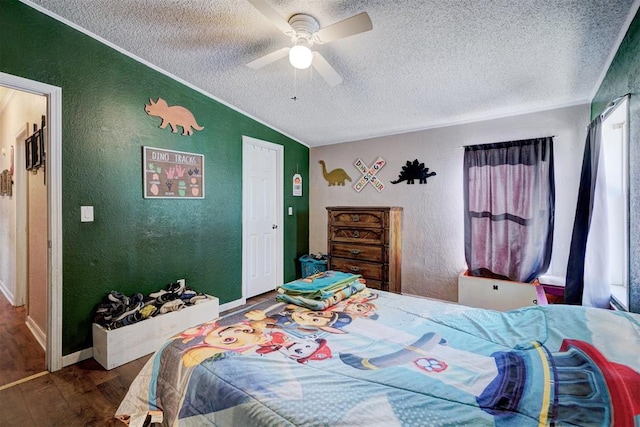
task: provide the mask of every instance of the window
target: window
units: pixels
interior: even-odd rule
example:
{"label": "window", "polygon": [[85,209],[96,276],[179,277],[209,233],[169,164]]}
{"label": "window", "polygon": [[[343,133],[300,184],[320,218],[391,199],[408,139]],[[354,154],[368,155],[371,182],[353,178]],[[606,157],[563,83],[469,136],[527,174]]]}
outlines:
{"label": "window", "polygon": [[628,198],[629,193],[628,180],[628,141],[629,137],[628,102],[627,96],[608,115],[604,120],[602,126],[602,143],[605,167],[608,221],[609,271],[612,297],[627,310],[628,308],[628,273],[629,269]]}

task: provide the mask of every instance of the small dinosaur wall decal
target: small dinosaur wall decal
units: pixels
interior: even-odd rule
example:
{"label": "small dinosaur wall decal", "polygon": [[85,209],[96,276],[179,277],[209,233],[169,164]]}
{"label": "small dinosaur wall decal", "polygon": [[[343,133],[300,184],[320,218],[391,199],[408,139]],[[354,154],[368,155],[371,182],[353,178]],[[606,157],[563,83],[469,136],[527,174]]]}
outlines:
{"label": "small dinosaur wall decal", "polygon": [[407,161],[405,166],[403,166],[398,178],[396,181],[391,181],[392,184],[396,184],[402,181],[406,181],[408,185],[409,184],[414,184],[414,180],[418,179],[420,184],[427,184],[427,178],[436,175],[436,172],[429,172],[429,168],[425,168],[424,163],[420,163],[416,158],[413,162]]}
{"label": "small dinosaur wall decal", "polygon": [[328,183],[329,186],[339,185],[344,186],[345,184],[345,179],[352,183],[352,179],[349,176],[343,169],[339,168],[335,169],[330,172],[327,172],[326,165],[324,160],[320,160],[319,162],[322,166],[322,170],[323,176]]}
{"label": "small dinosaur wall decal", "polygon": [[181,106],[168,106],[167,102],[164,99],[160,98],[155,102],[150,98],[150,104],[145,106],[145,110],[148,115],[161,117],[162,121],[159,127],[163,129],[169,124],[173,133],[177,133],[177,126],[181,126],[183,129],[182,136],[189,136],[193,134],[192,128],[198,131],[202,130],[205,128],[198,125],[194,116],[189,110]]}

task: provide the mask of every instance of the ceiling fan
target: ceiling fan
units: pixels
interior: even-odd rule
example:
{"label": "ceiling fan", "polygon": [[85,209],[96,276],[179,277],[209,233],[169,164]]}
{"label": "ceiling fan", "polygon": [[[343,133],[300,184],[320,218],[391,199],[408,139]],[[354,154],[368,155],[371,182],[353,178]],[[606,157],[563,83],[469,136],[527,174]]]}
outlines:
{"label": "ceiling fan", "polygon": [[261,57],[247,64],[248,68],[259,69],[288,55],[291,65],[298,69],[305,69],[312,66],[330,86],[336,86],[342,82],[342,78],[318,51],[311,51],[311,47],[315,44],[323,44],[368,31],[372,29],[372,23],[366,11],[323,28],[319,27],[318,21],[310,15],[302,13],[294,14],[287,21],[264,0],[247,0],[287,36],[291,38],[293,46],[280,49]]}

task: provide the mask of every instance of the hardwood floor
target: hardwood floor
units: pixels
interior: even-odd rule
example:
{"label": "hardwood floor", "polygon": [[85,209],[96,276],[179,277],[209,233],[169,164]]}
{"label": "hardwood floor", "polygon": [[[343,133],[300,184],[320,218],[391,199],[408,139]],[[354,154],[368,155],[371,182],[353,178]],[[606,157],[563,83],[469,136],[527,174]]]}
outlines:
{"label": "hardwood floor", "polygon": [[[44,426],[52,427],[99,426],[121,426],[125,425],[115,419],[114,415],[130,384],[151,356],[149,355],[114,369],[107,371],[92,358],[67,367],[55,373],[46,373],[40,376],[4,389],[0,388],[0,427],[19,427]],[[275,293],[271,292],[248,299],[247,306],[274,297]],[[21,320],[5,320],[3,315],[0,319],[0,327],[4,328],[5,321],[15,327]],[[0,366],[4,366],[5,353],[0,353]],[[4,343],[1,343],[0,352],[4,351]],[[6,371],[2,367],[0,372],[3,376]],[[44,364],[44,352],[41,358]],[[2,306],[2,313],[6,312]]]}
{"label": "hardwood floor", "polygon": [[0,387],[46,370],[45,352],[35,339],[26,325],[27,316],[25,307],[13,307],[0,291]]}
{"label": "hardwood floor", "polygon": [[54,372],[0,391],[0,426],[123,426],[114,417],[115,411],[133,379],[141,369],[150,356],[147,356],[107,372],[93,358]]}

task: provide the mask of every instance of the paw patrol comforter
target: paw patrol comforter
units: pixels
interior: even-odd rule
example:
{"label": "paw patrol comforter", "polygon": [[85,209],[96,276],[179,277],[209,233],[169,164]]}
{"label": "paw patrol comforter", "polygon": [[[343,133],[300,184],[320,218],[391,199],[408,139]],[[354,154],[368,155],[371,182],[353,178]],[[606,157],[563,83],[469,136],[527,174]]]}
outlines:
{"label": "paw patrol comforter", "polygon": [[116,415],[132,425],[161,419],[164,426],[400,426],[465,425],[482,426],[593,425],[640,426],[640,315],[564,305],[530,307],[504,313],[472,308],[366,289],[326,310],[315,311],[271,300],[190,329],[168,341],[150,360],[131,386]]}

